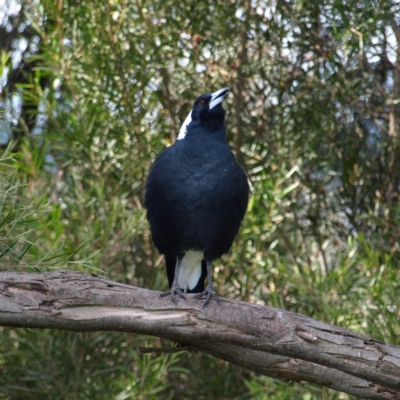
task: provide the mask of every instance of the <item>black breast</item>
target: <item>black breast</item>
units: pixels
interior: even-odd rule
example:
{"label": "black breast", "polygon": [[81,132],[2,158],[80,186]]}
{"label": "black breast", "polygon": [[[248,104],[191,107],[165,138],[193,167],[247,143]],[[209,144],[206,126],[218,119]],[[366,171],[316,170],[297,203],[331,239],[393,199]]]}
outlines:
{"label": "black breast", "polygon": [[196,250],[203,251],[206,259],[211,260],[218,258],[229,250],[240,226],[247,206],[248,196],[248,187],[247,178],[243,170],[238,164],[225,141],[217,140],[189,140],[185,138],[167,149],[157,158],[152,167],[147,181],[145,203],[148,211],[147,216],[150,223],[153,240],[155,245],[162,254],[174,257],[188,250]]}

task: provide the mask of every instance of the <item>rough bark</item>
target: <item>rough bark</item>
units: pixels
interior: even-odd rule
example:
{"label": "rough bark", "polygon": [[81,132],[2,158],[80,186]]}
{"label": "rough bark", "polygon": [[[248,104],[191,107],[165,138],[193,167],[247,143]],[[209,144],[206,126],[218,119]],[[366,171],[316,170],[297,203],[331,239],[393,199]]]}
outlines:
{"label": "rough bark", "polygon": [[73,331],[122,331],[139,333],[171,339],[261,374],[287,380],[306,381],[325,386],[365,399],[400,399],[400,349],[341,328],[323,323],[304,316],[273,308],[221,298],[221,305],[211,303],[202,309],[202,302],[189,295],[176,306],[167,298],[160,298],[160,293],[113,282],[102,277],[75,272],[58,271],[41,274],[0,272],[0,325],[20,327],[61,329]]}

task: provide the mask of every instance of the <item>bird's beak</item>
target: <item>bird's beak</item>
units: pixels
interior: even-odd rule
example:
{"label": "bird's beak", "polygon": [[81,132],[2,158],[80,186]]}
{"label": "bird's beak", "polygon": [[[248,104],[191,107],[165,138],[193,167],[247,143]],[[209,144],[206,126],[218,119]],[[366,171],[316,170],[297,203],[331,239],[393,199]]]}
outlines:
{"label": "bird's beak", "polygon": [[209,108],[210,110],[222,102],[227,96],[230,89],[231,88],[228,87],[221,89],[213,93],[212,94],[211,100],[209,104]]}

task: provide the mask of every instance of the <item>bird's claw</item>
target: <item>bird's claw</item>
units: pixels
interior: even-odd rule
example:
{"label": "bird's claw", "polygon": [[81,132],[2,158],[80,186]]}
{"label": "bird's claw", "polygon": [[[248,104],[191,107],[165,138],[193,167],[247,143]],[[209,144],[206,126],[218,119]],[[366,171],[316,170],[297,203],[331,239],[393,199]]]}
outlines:
{"label": "bird's claw", "polygon": [[208,286],[207,287],[203,292],[202,292],[198,294],[193,298],[198,299],[199,299],[203,297],[204,296],[206,297],[204,303],[203,301],[202,308],[203,308],[208,304],[212,297],[213,298],[218,302],[216,303],[220,304],[220,300],[218,296],[212,287]]}
{"label": "bird's claw", "polygon": [[186,299],[183,293],[182,289],[181,289],[177,286],[172,286],[170,290],[170,291],[165,292],[160,295],[161,298],[170,295],[171,297],[172,302],[177,305],[177,301],[176,296],[177,296],[185,300],[187,300]]}

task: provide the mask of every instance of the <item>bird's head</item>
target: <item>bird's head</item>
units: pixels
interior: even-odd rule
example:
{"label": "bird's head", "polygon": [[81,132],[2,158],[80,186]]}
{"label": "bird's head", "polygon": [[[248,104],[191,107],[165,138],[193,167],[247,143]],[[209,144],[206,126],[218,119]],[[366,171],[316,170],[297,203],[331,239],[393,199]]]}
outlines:
{"label": "bird's head", "polygon": [[180,130],[177,140],[183,139],[186,135],[188,125],[193,121],[202,121],[206,123],[208,122],[212,123],[219,122],[223,123],[225,115],[225,111],[222,106],[222,102],[227,96],[230,89],[227,87],[217,91],[213,93],[208,93],[204,94],[197,98],[195,102],[191,111],[185,120]]}

